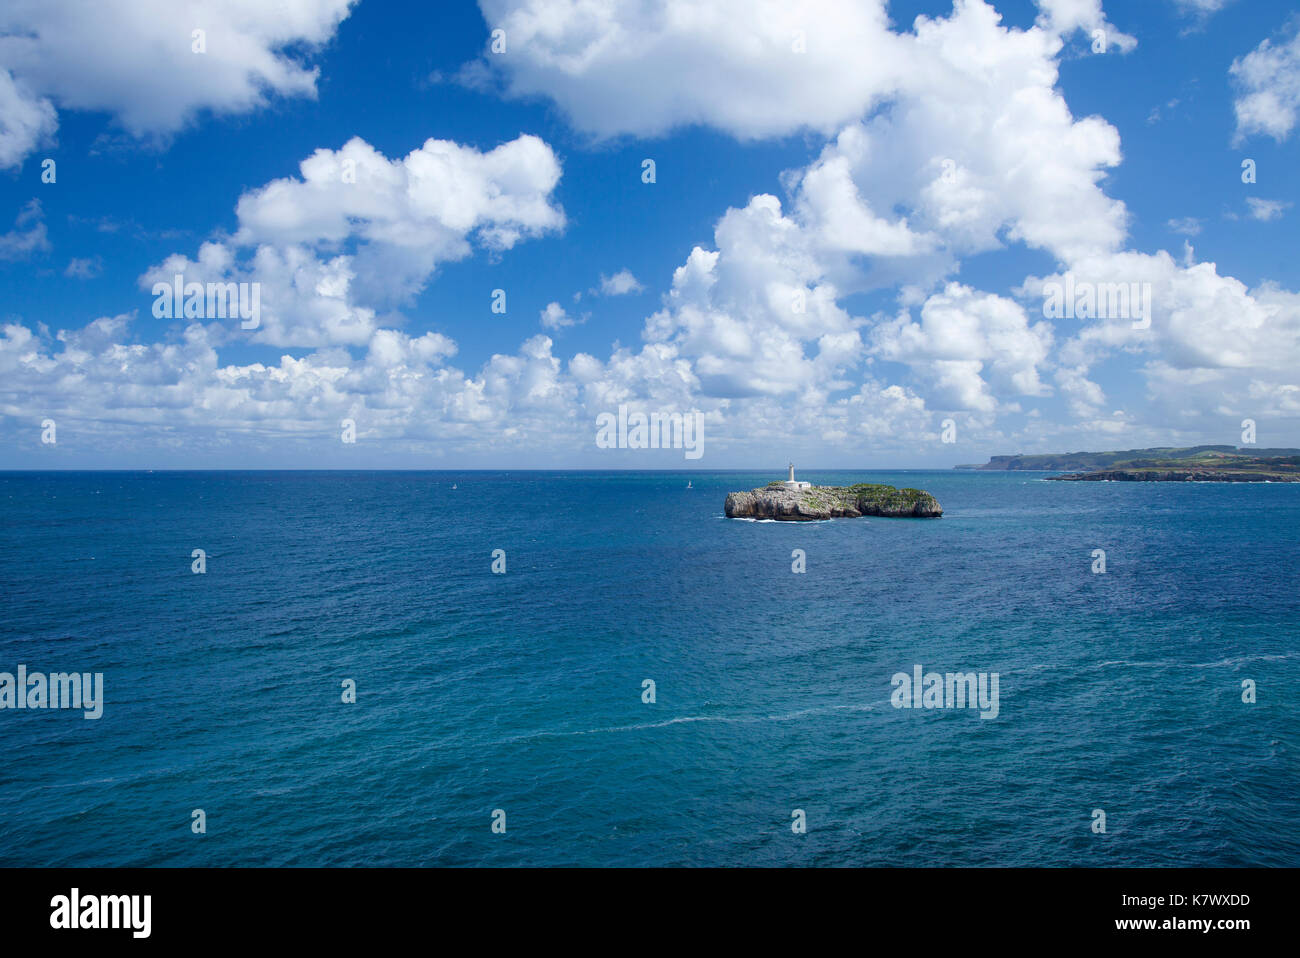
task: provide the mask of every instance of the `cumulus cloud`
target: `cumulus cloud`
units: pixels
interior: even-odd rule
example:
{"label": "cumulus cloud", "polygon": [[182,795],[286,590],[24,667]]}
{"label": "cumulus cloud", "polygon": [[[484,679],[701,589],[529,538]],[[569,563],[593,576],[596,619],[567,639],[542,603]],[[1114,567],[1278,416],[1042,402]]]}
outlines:
{"label": "cumulus cloud", "polygon": [[[665,306],[645,322],[646,342],[671,344],[676,356],[688,358],[704,392],[721,397],[828,395],[847,386],[850,369],[876,357],[906,365],[937,407],[982,415],[1016,408],[1016,397],[1041,397],[1051,392],[1042,379],[1054,339],[1050,322],[1032,321],[1015,301],[953,283],[927,298],[925,289],[954,269],[963,257],[1018,241],[1047,250],[1063,262],[1116,252],[1125,240],[1127,211],[1101,190],[1102,169],[1120,162],[1118,133],[1098,118],[1075,120],[1054,85],[1059,38],[1046,30],[1008,31],[984,3],[960,4],[946,20],[917,20],[915,55],[926,60],[925,78],[876,118],[847,125],[810,165],[783,178],[793,197],[788,212],[775,196],[759,196],[722,216],[715,231],[716,249],[696,248],[676,273]],[[865,344],[860,331],[867,321],[850,315],[838,303],[845,289],[899,284],[912,283],[921,313],[876,324]]]}
{"label": "cumulus cloud", "polygon": [[599,0],[571,4],[563,0],[480,0],[488,27],[505,31],[506,51],[488,56],[488,64],[502,71],[508,92],[515,95],[545,95],[556,102],[577,128],[600,137],[629,133],[654,136],[686,124],[709,124],[745,138],[781,135],[803,127],[828,132],[854,118],[895,85],[907,66],[902,42],[890,30],[883,0],[805,0],[723,0],[705,5],[682,0],[651,3]]}
{"label": "cumulus cloud", "polygon": [[131,315],[102,318],[79,330],[65,331],[52,341],[15,322],[0,326],[0,414],[29,417],[33,408],[67,422],[112,422],[150,427],[155,436],[183,426],[206,436],[226,431],[336,443],[339,418],[355,418],[359,435],[371,438],[435,440],[487,447],[509,435],[541,445],[575,401],[576,384],[564,379],[550,339],[542,335],[526,341],[516,354],[496,354],[473,376],[445,364],[456,344],[434,332],[414,337],[395,330],[377,330],[359,361],[342,350],[322,349],[300,358],[283,355],[277,364],[220,364],[217,351],[225,332],[214,324],[189,323],[174,342],[131,344]]}
{"label": "cumulus cloud", "polygon": [[[1152,310],[1148,327],[1128,316],[1104,316],[1081,320],[1079,330],[1062,344],[1057,357],[1063,369],[1056,377],[1077,415],[1095,412],[1102,402],[1101,391],[1090,381],[1089,372],[1115,356],[1147,357],[1141,371],[1148,385],[1148,400],[1167,424],[1207,417],[1264,414],[1259,402],[1270,396],[1269,414],[1280,415],[1300,364],[1300,295],[1267,283],[1251,289],[1234,277],[1221,275],[1214,263],[1179,264],[1166,252],[1148,254],[1131,251],[1077,261],[1072,268],[1075,283],[1150,283]],[[1046,282],[1064,282],[1063,274],[1028,280],[1024,291],[1040,304]]]}
{"label": "cumulus cloud", "polygon": [[889,110],[845,127],[810,166],[787,176],[799,218],[814,234],[822,253],[867,260],[869,286],[932,285],[944,279],[965,256],[1004,247],[1009,240],[1045,250],[1061,261],[1122,246],[1129,218],[1124,204],[1107,196],[1101,186],[1106,169],[1121,162],[1119,132],[1099,117],[1075,119],[1055,85],[1060,39],[1044,30],[1012,31],[1002,27],[994,10],[983,3],[962,3],[945,19],[917,18],[914,51],[918,66],[908,91],[900,92]]}
{"label": "cumulus cloud", "polygon": [[842,381],[842,371],[857,360],[861,345],[856,321],[836,303],[838,295],[810,248],[808,233],[783,213],[779,199],[761,194],[742,209],[730,209],[715,228],[716,251],[696,247],[676,273],[664,307],[647,319],[643,335],[647,342],[671,344],[679,354],[689,358],[706,391],[719,396],[775,395],[792,393],[809,387],[830,388]]}
{"label": "cumulus cloud", "polygon": [[1086,32],[1091,38],[1104,40],[1104,50],[1116,50],[1123,53],[1131,52],[1137,45],[1137,39],[1122,32],[1109,23],[1102,8],[1101,0],[1035,0],[1041,11],[1038,23],[1045,28],[1061,36],[1067,36],[1077,31]]}
{"label": "cumulus cloud", "polygon": [[[315,97],[318,69],[306,65],[303,58],[329,41],[354,0],[292,0],[271,4],[249,0],[100,0],[92,5],[71,0],[8,0],[0,9],[0,75],[0,167],[15,166],[57,128],[55,108],[107,112],[134,137],[164,136],[180,129],[202,110],[223,114],[243,113],[264,105],[272,96]],[[194,30],[204,30],[204,53],[195,52]]]}
{"label": "cumulus cloud", "polygon": [[1063,366],[1056,370],[1055,379],[1071,415],[1078,419],[1089,419],[1097,416],[1106,400],[1105,394],[1099,384],[1089,379],[1087,367],[1082,365],[1077,367]]}
{"label": "cumulus cloud", "polygon": [[[485,56],[468,74],[481,84],[488,71],[496,70],[509,94],[520,96],[544,95],[558,104],[574,126],[599,138],[630,133],[653,137],[685,124],[710,125],[743,139],[781,136],[804,129],[829,134],[897,95],[925,85],[930,56],[914,34],[892,30],[885,0],[723,0],[705,5],[683,0],[635,3],[624,0],[479,0],[488,27],[505,31],[506,50]],[[1109,48],[1128,51],[1137,41],[1108,24],[1098,0],[1038,0],[1042,13],[1029,42],[1061,46],[1063,36],[1082,30],[1105,29]],[[998,15],[980,0],[957,0],[953,19],[965,23]],[[971,36],[947,51],[950,59],[966,58],[973,74],[981,68],[980,39]]]}
{"label": "cumulus cloud", "polygon": [[849,435],[876,441],[904,437],[917,441],[937,439],[937,424],[924,399],[905,387],[898,385],[882,385],[879,381],[868,379],[856,393],[837,404],[837,411],[844,413],[844,422]]}
{"label": "cumulus cloud", "polygon": [[606,296],[617,296],[640,292],[645,288],[635,277],[630,270],[625,268],[609,277],[602,274],[600,278],[599,292]]}
{"label": "cumulus cloud", "polygon": [[933,386],[937,397],[946,408],[991,412],[998,410],[998,396],[1044,396],[1048,391],[1039,378],[1039,367],[1046,363],[1053,341],[1052,325],[1042,320],[1033,323],[1022,306],[1017,302],[952,282],[941,292],[929,297],[921,307],[919,323],[905,313],[894,320],[878,324],[870,334],[875,356],[906,364]]}
{"label": "cumulus cloud", "polygon": [[24,84],[15,80],[9,70],[0,68],[0,169],[19,167],[27,155],[51,139],[57,129],[57,114],[49,100],[37,96]]}
{"label": "cumulus cloud", "polygon": [[[507,51],[489,58],[515,93],[545,94],[567,111],[575,125],[599,136],[631,132],[651,136],[684,124],[705,123],[743,138],[782,135],[808,128],[835,135],[817,162],[793,174],[794,214],[816,234],[815,244],[844,258],[871,257],[877,283],[937,282],[964,256],[1001,247],[1005,238],[1047,250],[1059,259],[1117,249],[1125,237],[1128,211],[1100,188],[1106,169],[1121,162],[1118,131],[1099,117],[1075,118],[1056,86],[1063,35],[1104,28],[1117,49],[1131,48],[1131,39],[1109,25],[1098,0],[1042,0],[1038,25],[1026,31],[1005,28],[996,10],[981,0],[959,0],[948,18],[917,17],[910,32],[892,31],[881,2],[814,0],[805,3],[711,4],[707,11],[678,0],[641,4],[597,0],[579,5],[552,0],[484,0],[488,25],[506,30]],[[806,55],[791,51],[788,40],[801,33],[811,44]]]}
{"label": "cumulus cloud", "polygon": [[1300,105],[1300,20],[1293,19],[1288,28],[1272,38],[1266,39],[1252,52],[1233,61],[1229,71],[1237,90],[1234,106],[1236,117],[1236,143],[1253,134],[1265,134],[1280,142],[1288,138],[1295,126]]}
{"label": "cumulus cloud", "polygon": [[202,244],[196,260],[177,253],[143,275],[140,284],[147,289],[180,273],[187,282],[260,282],[262,323],[252,338],[274,345],[361,345],[371,340],[380,308],[404,302],[422,290],[440,263],[463,259],[476,247],[495,252],[506,251],[524,239],[563,229],[564,213],[550,198],[562,172],[551,148],[535,136],[523,135],[486,153],[445,140],[432,139],[403,158],[390,160],[357,137],[338,150],[320,149],[300,164],[300,176],[276,180],[241,196],[236,207],[239,227],[232,237]]}
{"label": "cumulus cloud", "polygon": [[570,316],[558,302],[551,302],[540,312],[540,322],[545,329],[558,330],[580,323],[584,319],[576,319]]}

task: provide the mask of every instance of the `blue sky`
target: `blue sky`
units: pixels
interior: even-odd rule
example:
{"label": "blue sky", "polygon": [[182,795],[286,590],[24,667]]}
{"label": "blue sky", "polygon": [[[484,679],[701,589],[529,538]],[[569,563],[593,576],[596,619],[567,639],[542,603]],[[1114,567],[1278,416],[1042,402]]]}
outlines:
{"label": "blue sky", "polygon": [[[1010,452],[1239,442],[1243,418],[1255,419],[1261,446],[1300,445],[1300,276],[1294,258],[1300,52],[1295,11],[1267,2],[1050,0],[990,3],[895,2],[875,21],[876,3],[715,4],[695,23],[675,4],[591,3],[584,15],[559,0],[448,5],[299,0],[276,12],[233,1],[162,6],[146,30],[129,30],[106,2],[96,23],[49,4],[16,4],[0,18],[0,468],[476,467],[733,468],[799,460],[823,467],[945,466]],[[180,258],[195,281],[259,281],[268,322],[250,332],[223,318],[156,319],[150,285]],[[619,407],[705,415],[705,456],[686,463],[679,451],[596,448],[595,416]],[[1150,283],[1150,328],[1136,330],[1131,316],[1045,319],[1043,286],[1069,272],[1079,284]],[[376,163],[355,200],[312,181],[299,164],[358,139]],[[431,139],[455,145],[452,167],[421,173],[405,159]],[[310,270],[336,268],[328,296],[285,265],[297,249]],[[634,290],[602,294],[601,280],[628,270]],[[199,265],[205,242],[230,254],[225,266]],[[779,307],[797,290],[815,305],[789,316]],[[493,289],[507,291],[506,314],[490,311]],[[342,419],[357,423],[357,443],[340,441]],[[193,52],[191,27],[203,23],[206,50]],[[505,29],[505,54],[489,49],[494,28]],[[1242,183],[1241,163],[1254,160],[1258,182]],[[43,420],[57,423],[57,442],[41,442]],[[656,183],[641,182],[644,159],[655,160]],[[43,160],[56,161],[56,182],[42,183]],[[552,302],[568,325],[542,323]],[[806,50],[782,48],[798,32]]]}

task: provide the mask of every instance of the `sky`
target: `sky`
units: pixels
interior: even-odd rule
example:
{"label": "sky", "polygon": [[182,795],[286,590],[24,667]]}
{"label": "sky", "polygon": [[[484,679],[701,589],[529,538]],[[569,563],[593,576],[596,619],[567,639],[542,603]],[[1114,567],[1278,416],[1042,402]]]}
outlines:
{"label": "sky", "polygon": [[[479,6],[342,0],[9,0],[0,11],[0,469],[567,468],[941,468],[1004,454],[1246,442],[1246,420],[1259,447],[1300,446],[1300,212],[1300,10],[1267,0],[957,0],[713,0],[481,0]],[[597,444],[597,419],[620,410],[700,418],[700,454]],[[204,296],[172,313],[173,277],[185,284],[240,284],[248,317],[221,315]]]}

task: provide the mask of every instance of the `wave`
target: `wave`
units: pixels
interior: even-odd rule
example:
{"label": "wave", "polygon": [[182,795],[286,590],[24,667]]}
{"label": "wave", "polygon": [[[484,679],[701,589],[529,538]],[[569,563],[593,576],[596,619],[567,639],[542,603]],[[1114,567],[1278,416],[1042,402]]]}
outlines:
{"label": "wave", "polygon": [[1244,664],[1257,661],[1282,661],[1298,657],[1300,653],[1295,651],[1278,654],[1269,654],[1247,655],[1228,658],[1215,662],[1200,663],[1180,662],[1170,660],[1150,661],[1111,660],[1095,663],[1094,668],[1100,668],[1111,666],[1146,667],[1216,668]]}
{"label": "wave", "polygon": [[751,716],[680,716],[659,721],[629,725],[600,727],[582,730],[557,731],[545,730],[504,739],[505,743],[551,737],[565,737],[647,730],[697,722],[746,723],[792,721],[808,715],[838,711],[860,712],[873,710],[876,706],[868,704],[815,707],[787,713]]}
{"label": "wave", "polygon": [[732,521],[758,523],[769,523],[801,525],[816,524],[835,521],[834,519],[818,520],[817,519],[796,521],[788,520],[781,520],[765,518],[739,517],[728,517],[724,515],[720,515],[715,518],[728,519]]}

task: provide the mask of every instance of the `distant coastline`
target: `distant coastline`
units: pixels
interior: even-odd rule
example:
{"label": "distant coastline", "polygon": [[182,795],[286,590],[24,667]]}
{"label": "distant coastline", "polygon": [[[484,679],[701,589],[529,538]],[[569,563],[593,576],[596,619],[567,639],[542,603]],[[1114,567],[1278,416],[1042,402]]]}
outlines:
{"label": "distant coastline", "polygon": [[1248,450],[1226,445],[1208,445],[1182,448],[1156,448],[1121,451],[995,456],[985,465],[956,465],[957,470],[996,471],[1039,471],[1068,473],[1047,478],[1059,481],[1206,482],[1300,482],[1300,449],[1270,449]]}

